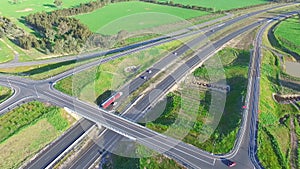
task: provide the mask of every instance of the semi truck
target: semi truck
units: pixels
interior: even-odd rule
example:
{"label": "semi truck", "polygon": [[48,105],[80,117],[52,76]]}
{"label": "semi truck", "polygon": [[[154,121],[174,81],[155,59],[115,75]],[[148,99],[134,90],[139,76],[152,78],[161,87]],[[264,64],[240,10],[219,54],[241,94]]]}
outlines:
{"label": "semi truck", "polygon": [[122,92],[118,92],[113,95],[111,97],[101,104],[101,107],[105,109],[113,103],[119,98],[121,97],[123,93]]}

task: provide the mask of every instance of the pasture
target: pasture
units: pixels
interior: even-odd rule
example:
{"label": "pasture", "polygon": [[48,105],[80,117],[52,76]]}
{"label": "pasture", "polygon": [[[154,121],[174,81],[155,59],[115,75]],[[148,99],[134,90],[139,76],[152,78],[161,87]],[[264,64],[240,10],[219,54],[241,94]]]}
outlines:
{"label": "pasture", "polygon": [[149,28],[165,24],[173,23],[184,19],[188,19],[209,14],[208,12],[199,11],[167,6],[160,5],[142,2],[130,1],[132,2],[121,2],[108,5],[91,13],[79,15],[75,17],[90,28],[94,32],[99,32],[105,34],[114,34],[119,32],[120,30],[133,31]]}
{"label": "pasture", "polygon": [[275,36],[279,42],[281,46],[288,48],[288,49],[298,53],[299,55],[300,53],[300,48],[299,50],[300,44],[300,38],[296,38],[299,37],[300,37],[300,31],[299,33],[300,27],[299,17],[295,17],[283,21],[279,24],[275,31]]}
{"label": "pasture", "polygon": [[[173,0],[174,3],[182,4],[187,5],[193,5],[205,7],[211,8],[215,8],[217,10],[228,10],[236,8],[240,8],[244,7],[249,6],[266,3],[270,1],[266,0],[225,0],[227,1],[223,0]],[[169,0],[158,0],[162,2],[164,2]]]}
{"label": "pasture", "polygon": [[[15,23],[24,27],[24,26],[19,20],[22,16],[26,16],[30,14],[30,13],[34,13],[44,11],[50,11],[58,9],[54,4],[54,0],[42,0],[44,1],[38,0],[20,0],[15,4],[10,0],[3,0],[1,1],[0,2],[0,15],[8,17],[15,21]],[[74,1],[68,0],[64,0],[61,8],[67,8],[75,6],[80,4],[81,3],[85,3],[91,1],[89,0],[78,0]]]}

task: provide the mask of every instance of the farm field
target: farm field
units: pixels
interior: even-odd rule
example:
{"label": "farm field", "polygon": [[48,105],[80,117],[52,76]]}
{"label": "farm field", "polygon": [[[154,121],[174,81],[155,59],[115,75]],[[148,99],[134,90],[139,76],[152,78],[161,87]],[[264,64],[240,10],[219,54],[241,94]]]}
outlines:
{"label": "farm field", "polygon": [[[205,7],[214,8],[217,10],[227,10],[249,6],[266,3],[270,1],[266,0],[246,0],[248,1],[240,0],[225,0],[227,1],[221,0],[182,0],[173,0],[174,3],[177,3],[187,5],[195,5]],[[158,1],[164,2],[168,1],[166,0],[160,0]]]}
{"label": "farm field", "polygon": [[[23,25],[20,20],[22,16],[26,16],[31,13],[34,13],[42,11],[50,11],[58,9],[56,6],[54,6],[53,0],[42,0],[44,1],[38,0],[22,0],[15,4],[12,3],[12,0],[3,0],[1,1],[0,2],[0,15],[8,17],[14,21],[17,25],[23,27],[21,28],[25,28],[25,27],[24,23]],[[89,0],[78,0],[74,1],[70,0],[64,0],[61,8],[66,8],[75,6],[80,4],[81,3],[85,3],[91,1]],[[26,26],[26,30],[29,30]]]}
{"label": "farm field", "polygon": [[275,35],[275,36],[279,42],[280,45],[287,48],[292,51],[297,52],[300,56],[300,38],[294,38],[296,37],[300,37],[300,27],[299,16],[292,18],[290,18],[281,22],[277,27],[274,33]]}
{"label": "farm field", "polygon": [[[197,119],[194,124],[193,128],[189,131],[188,135],[183,140],[185,142],[196,146],[207,151],[215,153],[228,153],[233,147],[238,129],[240,127],[241,111],[243,98],[246,92],[249,55],[249,51],[231,48],[226,48],[217,53],[224,65],[227,83],[232,89],[227,95],[224,113],[217,128],[210,137],[210,138],[203,143],[199,142],[199,134],[203,129],[203,121],[209,114],[210,101],[212,93],[208,90],[199,91],[200,101],[199,109],[196,115]],[[146,124],[147,127],[159,132],[164,132],[175,122],[178,112],[181,108],[181,96],[175,92],[168,95],[166,108],[162,115],[154,121]],[[200,77],[201,79],[208,80],[206,69],[202,68],[198,68],[194,73],[194,77]]]}
{"label": "farm field", "polygon": [[0,130],[0,147],[1,151],[0,156],[1,160],[0,164],[0,168],[17,168],[23,163],[34,155],[41,149],[59,136],[72,125],[75,121],[73,117],[72,117],[63,110],[53,106],[38,102],[32,102],[25,104],[0,117],[0,125],[2,126]]}
{"label": "farm field", "polygon": [[[154,4],[142,2],[120,2],[118,3],[110,4],[102,8],[90,13],[76,16],[80,21],[88,26],[93,32],[97,32],[101,27],[101,31],[98,33],[109,34],[113,34],[117,33],[121,30],[134,31],[161,25],[175,22],[184,19],[188,19],[209,14],[208,12],[198,11],[173,7]],[[114,26],[110,26],[106,27],[104,26],[112,22]],[[123,19],[116,22],[113,22],[121,18]],[[127,19],[128,15],[131,17]]]}

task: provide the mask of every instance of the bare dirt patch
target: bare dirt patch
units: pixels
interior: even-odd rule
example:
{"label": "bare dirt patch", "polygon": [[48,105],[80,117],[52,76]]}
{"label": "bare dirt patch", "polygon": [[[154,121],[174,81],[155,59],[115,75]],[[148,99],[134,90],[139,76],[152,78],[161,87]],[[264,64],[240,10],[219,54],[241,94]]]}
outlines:
{"label": "bare dirt patch", "polygon": [[33,11],[33,8],[24,8],[26,9],[15,11],[18,12],[26,12]]}

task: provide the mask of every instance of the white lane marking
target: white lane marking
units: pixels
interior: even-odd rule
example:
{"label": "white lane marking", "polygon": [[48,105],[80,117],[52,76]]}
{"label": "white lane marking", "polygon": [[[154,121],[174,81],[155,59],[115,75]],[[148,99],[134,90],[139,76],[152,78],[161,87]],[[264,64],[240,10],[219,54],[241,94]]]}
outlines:
{"label": "white lane marking", "polygon": [[[213,165],[213,163],[208,162],[202,159],[188,153],[175,147],[172,147],[171,145],[170,149],[175,149],[178,151],[193,157],[210,165]],[[104,117],[100,115],[95,109],[96,113],[92,110],[84,110],[87,111],[92,115],[100,117],[100,118],[92,118],[94,119],[100,119]],[[127,122],[127,120],[122,118],[119,116],[112,114],[108,114],[107,112],[108,115],[112,115],[116,117],[118,118],[116,119]],[[192,150],[194,153],[198,153],[201,156],[207,157],[207,158],[215,160],[215,158],[212,158],[201,153],[201,154]],[[155,140],[163,145],[168,146],[170,146],[165,142],[158,140],[160,139],[155,139]],[[123,127],[130,131],[133,131],[133,133],[136,133],[136,132],[133,128],[124,126]],[[142,127],[139,125],[137,126],[137,124],[130,121],[129,120],[129,125],[133,125],[136,127]],[[105,120],[110,122],[110,124],[112,124],[117,123],[114,121],[106,118]],[[186,149],[187,149],[186,147],[179,145],[181,144],[177,144],[175,145],[181,148]],[[111,126],[100,123],[104,126],[110,129],[111,127]],[[138,133],[139,134],[149,138],[152,138],[142,133]],[[142,139],[141,140],[145,142],[149,142],[150,144],[154,144],[146,140]],[[55,96],[47,92],[46,93],[52,96]],[[147,130],[144,131],[147,133],[149,133],[149,131]],[[86,117],[90,119],[91,119],[91,117]],[[160,148],[165,149],[165,148],[160,147]],[[155,133],[150,133],[153,134],[157,134]],[[63,99],[57,98],[61,100]],[[92,108],[94,107],[90,107],[88,108]],[[157,146],[159,145],[155,145],[153,146]],[[81,113],[76,112],[79,114]],[[187,150],[191,151],[190,149]],[[66,101],[68,100],[63,100]],[[158,135],[160,135],[159,133]],[[120,133],[121,135],[121,132]]]}

